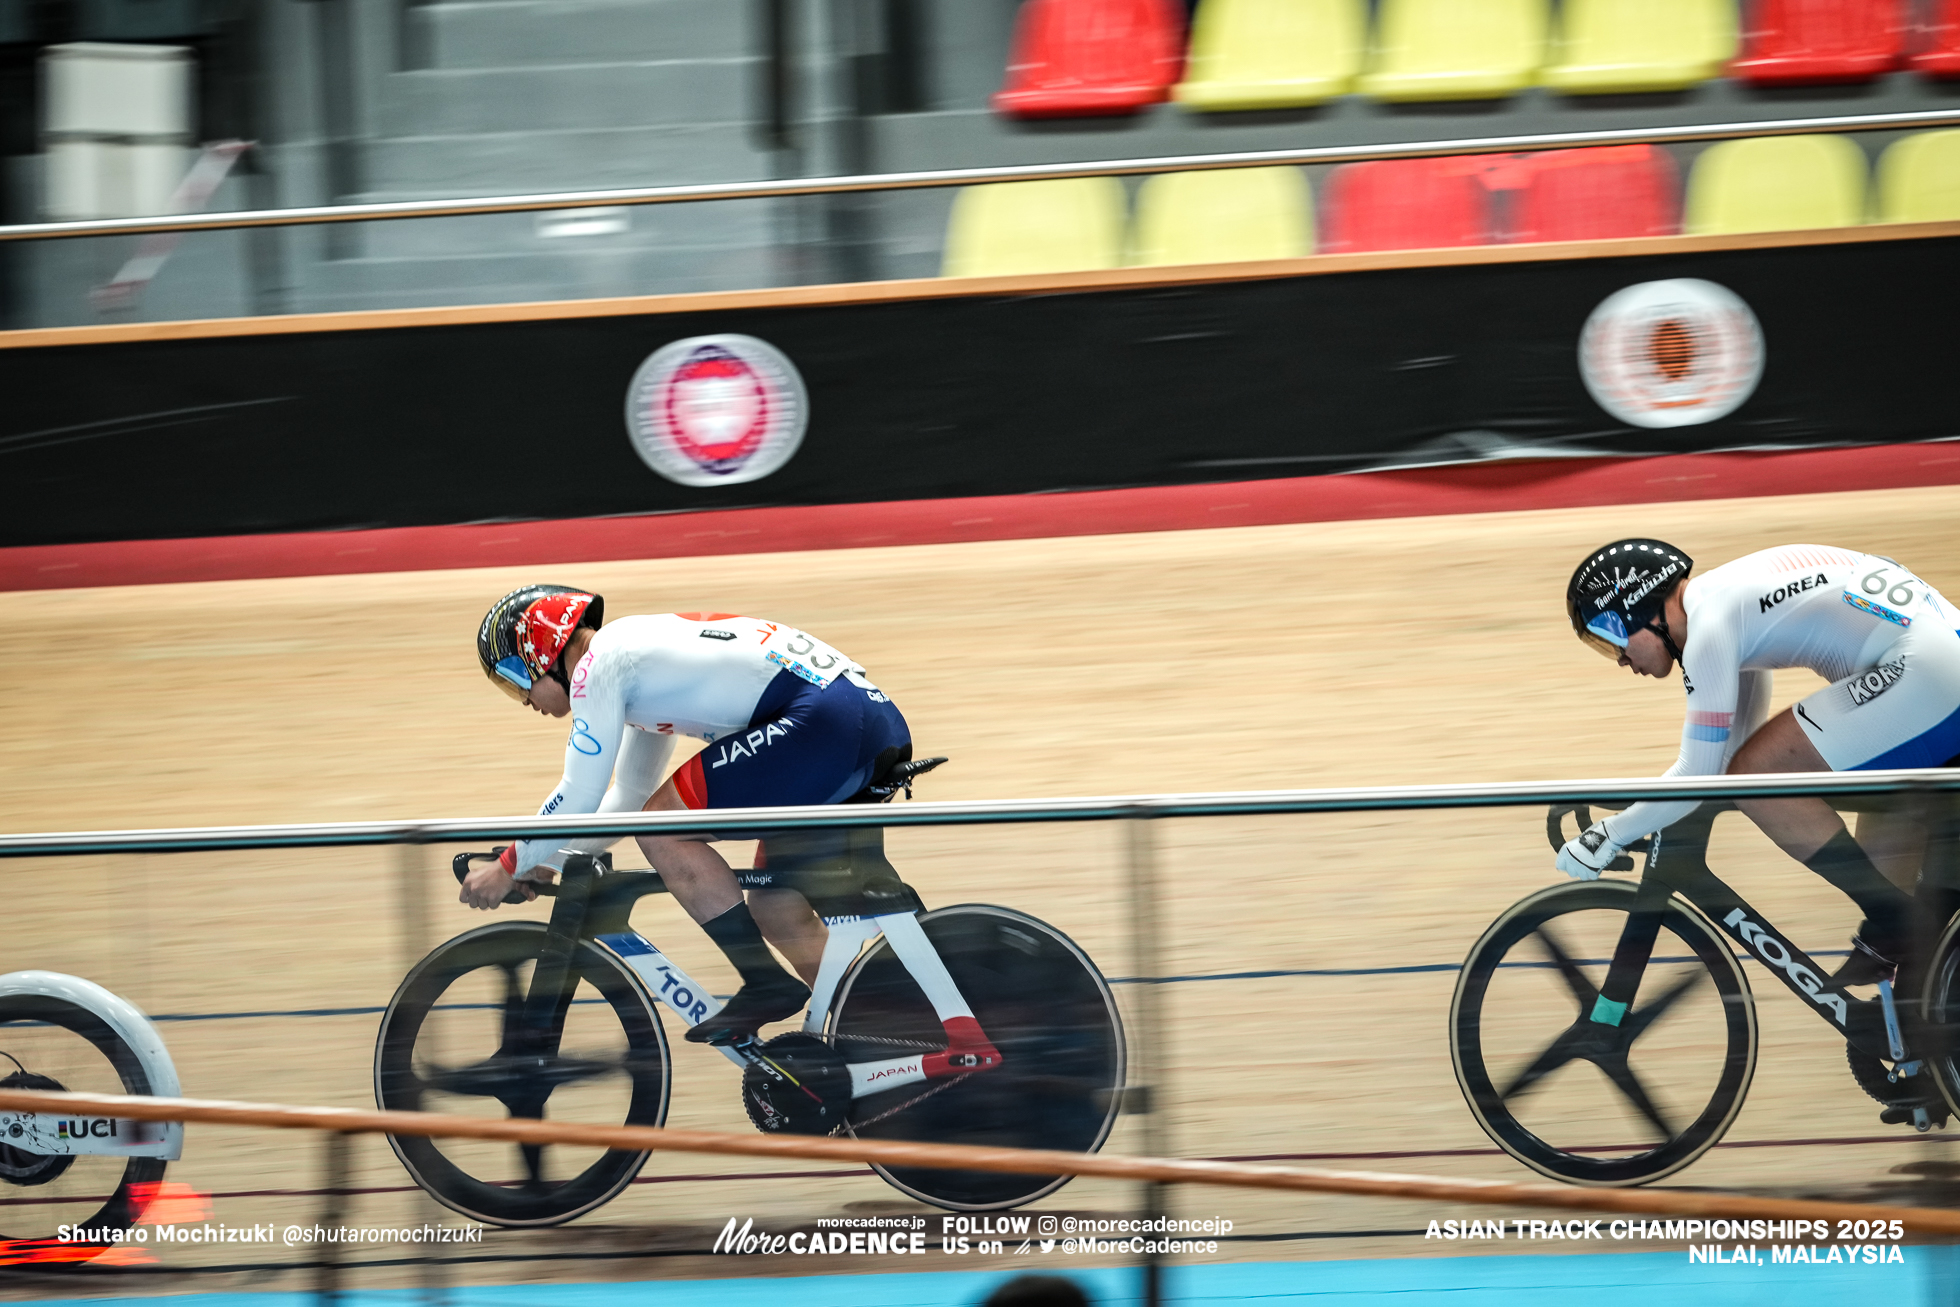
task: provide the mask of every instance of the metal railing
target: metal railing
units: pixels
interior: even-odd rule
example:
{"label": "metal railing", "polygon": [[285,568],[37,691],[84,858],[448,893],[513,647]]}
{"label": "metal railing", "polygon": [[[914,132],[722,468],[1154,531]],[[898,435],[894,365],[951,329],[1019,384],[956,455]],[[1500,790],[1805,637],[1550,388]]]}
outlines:
{"label": "metal railing", "polygon": [[1043,823],[1454,808],[1533,806],[1554,803],[1606,803],[1664,799],[1719,799],[1960,791],[1960,769],[1929,768],[1845,773],[1801,773],[1693,778],[1621,778],[1426,786],[1394,786],[1019,800],[729,809],[705,813],[626,813],[540,817],[506,817],[36,833],[0,836],[0,857],[56,856],[124,852],[185,852],[242,849],[445,843],[501,838],[532,839],[591,835],[739,833],[834,827],[897,827]]}
{"label": "metal railing", "polygon": [[[848,1161],[1073,1175],[1141,1185],[1138,1212],[1164,1212],[1163,1186],[1188,1183],[1281,1191],[1713,1218],[1900,1218],[1924,1237],[1960,1235],[1960,1216],[1919,1208],[1893,1208],[1704,1191],[1576,1188],[1423,1175],[1340,1171],[1175,1156],[1166,1088],[1174,1079],[1157,985],[1166,977],[1159,819],[1633,802],[1645,799],[1932,794],[1960,791],[1960,771],[1935,768],[1862,773],[1814,773],[1732,777],[1607,779],[1280,790],[970,802],[933,802],[657,813],[415,820],[0,835],[0,857],[399,845],[405,958],[412,964],[428,947],[421,895],[432,877],[417,846],[503,838],[710,832],[733,839],[763,832],[826,827],[917,827],[1099,822],[1123,822],[1122,882],[1130,936],[1129,1071],[1141,1156],[1053,1154],[866,1140],[800,1138],[191,1100],[92,1099],[93,1108],[120,1116],[320,1131],[327,1143],[323,1173],[332,1213],[346,1187],[348,1137],[375,1132],[821,1161]],[[83,1100],[0,1091],[0,1109],[68,1111]],[[323,1299],[332,1300],[344,1269],[334,1247],[318,1253]],[[1138,1262],[1150,1301],[1163,1254],[1144,1248]]]}
{"label": "metal railing", "polygon": [[533,1145],[568,1144],[625,1151],[745,1156],[779,1161],[796,1160],[1077,1177],[1394,1199],[1416,1198],[1497,1206],[1738,1220],[1898,1220],[1917,1234],[1960,1236],[1960,1210],[1781,1197],[1706,1190],[1560,1186],[1383,1172],[1356,1172],[1200,1158],[1164,1158],[850,1137],[744,1134],[663,1127],[596,1125],[516,1117],[497,1119],[432,1113],[7,1089],[0,1091],[0,1111],[63,1113],[159,1122],[174,1121],[248,1127],[483,1140]]}
{"label": "metal railing", "polygon": [[1328,164],[1459,154],[1499,153],[1632,144],[1665,144],[1758,136],[1920,129],[1960,125],[1960,109],[1952,109],[1621,129],[1507,135],[1357,146],[1320,147],[1046,164],[1016,165],[727,183],[714,183],[469,198],[383,202],[102,220],[58,221],[0,226],[0,241],[11,241],[462,216],[608,206],[645,205],[954,187],[980,183],[1129,175],[1287,165]]}

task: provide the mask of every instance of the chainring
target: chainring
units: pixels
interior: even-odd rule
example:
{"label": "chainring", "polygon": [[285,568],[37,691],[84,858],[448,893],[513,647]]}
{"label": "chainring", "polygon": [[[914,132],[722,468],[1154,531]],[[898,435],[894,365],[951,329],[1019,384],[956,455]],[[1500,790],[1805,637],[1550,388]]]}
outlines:
{"label": "chainring", "polygon": [[1891,1080],[1885,1064],[1878,1058],[1859,1049],[1855,1044],[1846,1043],[1846,1056],[1852,1075],[1860,1087],[1872,1098],[1888,1107],[1945,1107],[1929,1067],[1925,1067],[1918,1075],[1899,1081]]}
{"label": "chainring", "polygon": [[[0,1142],[0,1182],[23,1186],[34,1186],[50,1182],[67,1170],[75,1158],[69,1155],[44,1155],[26,1151]],[[64,1092],[64,1086],[54,1079],[22,1070],[0,1077],[0,1089]]]}
{"label": "chainring", "polygon": [[799,1031],[776,1036],[760,1047],[761,1062],[752,1061],[742,1076],[743,1105],[756,1129],[766,1134],[790,1134],[829,1135],[846,1120],[852,1103],[851,1077],[843,1055],[819,1038]]}

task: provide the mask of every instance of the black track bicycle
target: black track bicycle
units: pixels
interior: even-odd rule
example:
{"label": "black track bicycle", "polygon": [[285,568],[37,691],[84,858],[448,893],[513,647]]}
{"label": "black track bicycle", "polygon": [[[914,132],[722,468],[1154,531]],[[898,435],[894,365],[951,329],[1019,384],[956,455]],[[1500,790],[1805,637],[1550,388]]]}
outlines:
{"label": "black track bicycle", "polygon": [[[1595,880],[1547,887],[1512,905],[1478,940],[1463,965],[1450,1010],[1450,1045],[1458,1082],[1477,1122],[1509,1155],[1547,1176],[1588,1185],[1615,1186],[1652,1182],[1688,1166],[1719,1141],[1740,1111],[1758,1061],[1758,1029],[1754,998],[1741,960],[1751,957],[1844,1040],[1853,1077],[1886,1108],[1885,1118],[1929,1130],[1960,1109],[1960,1064],[1953,1056],[1960,1025],[1960,917],[1946,927],[1913,995],[1897,994],[1888,978],[1869,999],[1853,994],[1709,869],[1705,855],[1714,818],[1734,805],[1709,802],[1628,852],[1645,854],[1638,881]],[[1572,813],[1583,830],[1593,822],[1586,805],[1552,807],[1546,831],[1554,849],[1564,844],[1563,817]],[[1632,870],[1633,860],[1624,856],[1608,870]]]}
{"label": "black track bicycle", "polygon": [[[768,834],[766,869],[736,872],[745,888],[794,888],[809,901],[830,932],[802,1030],[720,1049],[740,1069],[743,1106],[760,1131],[1094,1152],[1104,1143],[1122,1104],[1127,1045],[1110,986],[1083,950],[1056,928],[1011,908],[967,903],[928,911],[885,858],[880,828]],[[605,855],[569,857],[558,885],[535,887],[554,898],[549,922],[497,921],[445,942],[409,972],[381,1019],[374,1087],[381,1108],[651,1126],[666,1122],[672,1065],[658,1008],[667,1006],[689,1027],[718,1011],[719,1002],[628,923],[635,902],[666,890],[657,872],[617,872]],[[442,1203],[480,1222],[540,1227],[570,1220],[607,1202],[635,1178],[647,1152],[390,1136],[395,1151],[416,1182]],[[1067,1178],[877,1165],[876,1173],[908,1195],[951,1210],[995,1210],[1029,1203],[1062,1186]],[[880,801],[941,759],[904,762],[859,801]],[[471,861],[490,854],[458,854],[452,867],[460,880]]]}

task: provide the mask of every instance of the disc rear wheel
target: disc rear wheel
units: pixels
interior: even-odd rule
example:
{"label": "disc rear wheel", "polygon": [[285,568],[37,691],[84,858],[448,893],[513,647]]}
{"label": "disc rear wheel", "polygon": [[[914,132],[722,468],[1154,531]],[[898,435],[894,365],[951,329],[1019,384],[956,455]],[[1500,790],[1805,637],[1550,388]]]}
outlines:
{"label": "disc rear wheel", "polygon": [[[1127,1055],[1120,1015],[1108,984],[1086,954],[1056,928],[1019,912],[985,905],[961,905],[924,913],[918,920],[1003,1061],[999,1068],[892,1089],[854,1100],[847,1128],[853,1137],[1089,1152],[1099,1149],[1116,1121]],[[931,1005],[886,941],[881,939],[849,969],[839,986],[827,1033],[849,1062],[860,1063],[945,1048],[945,1033]],[[1056,1190],[1070,1178],[875,1166],[879,1174],[904,1193],[952,1210],[991,1210],[1023,1205]]]}

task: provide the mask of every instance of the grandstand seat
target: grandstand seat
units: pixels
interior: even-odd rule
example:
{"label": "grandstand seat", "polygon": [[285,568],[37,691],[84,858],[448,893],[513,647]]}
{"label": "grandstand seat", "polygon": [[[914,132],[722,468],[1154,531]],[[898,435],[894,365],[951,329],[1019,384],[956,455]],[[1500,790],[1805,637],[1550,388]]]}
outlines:
{"label": "grandstand seat", "polygon": [[1850,140],[1835,134],[1753,138],[1719,143],[1704,151],[1694,164],[1688,180],[1683,227],[1689,234],[1704,234],[1821,228],[1861,224],[1866,218],[1867,164],[1862,150]]}
{"label": "grandstand seat", "polygon": [[1170,87],[1179,79],[1183,58],[1182,6],[1171,0],[1027,0],[1018,15],[1004,85],[993,98],[993,108],[1005,115],[1024,118],[1098,116],[1130,113],[1168,98]]}
{"label": "grandstand seat", "polygon": [[1960,220],[1960,129],[1918,133],[1898,140],[1885,150],[1877,164],[1875,185],[1878,222],[1915,222]]}
{"label": "grandstand seat", "polygon": [[1173,89],[1175,100],[1199,111],[1253,110],[1315,105],[1351,91],[1360,68],[1366,27],[1366,7],[1362,0],[1203,0],[1194,17],[1185,79]]}
{"label": "grandstand seat", "polygon": [[1940,0],[1927,28],[1925,45],[1911,56],[1910,63],[1914,69],[1926,75],[1939,78],[1960,77],[1960,0]]}
{"label": "grandstand seat", "polygon": [[1534,83],[1544,56],[1548,14],[1546,0],[1382,0],[1377,19],[1373,59],[1357,85],[1362,93],[1380,100],[1399,101],[1489,99],[1507,96]]}
{"label": "grandstand seat", "polygon": [[1125,188],[1114,178],[1077,178],[980,185],[964,188],[956,198],[948,226],[941,274],[948,277],[1015,275],[1113,268],[1121,265],[1126,212]]}
{"label": "grandstand seat", "polygon": [[1639,145],[1553,151],[1521,157],[1521,179],[1516,189],[1509,224],[1511,240],[1525,243],[1642,237],[1673,234],[1679,228],[1679,188],[1677,172],[1670,154],[1658,147]]}
{"label": "grandstand seat", "polygon": [[1846,83],[1868,81],[1898,66],[1904,43],[1903,0],[1749,0],[1742,54],[1729,65],[1730,74],[1749,83],[1769,85]]}
{"label": "grandstand seat", "polygon": [[1570,94],[1627,93],[1678,90],[1721,77],[1725,63],[1736,54],[1735,0],[1565,0],[1542,79],[1546,86]]}
{"label": "grandstand seat", "polygon": [[1370,161],[1335,167],[1327,179],[1321,224],[1322,252],[1336,253],[1481,245],[1491,241],[1490,196],[1480,177],[1489,162],[1476,157]]}
{"label": "grandstand seat", "polygon": [[1292,166],[1160,174],[1148,179],[1139,190],[1129,262],[1144,266],[1224,262],[1300,257],[1312,254],[1314,249],[1311,192],[1304,174]]}

